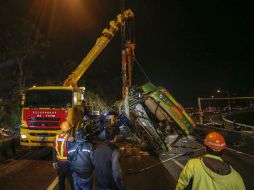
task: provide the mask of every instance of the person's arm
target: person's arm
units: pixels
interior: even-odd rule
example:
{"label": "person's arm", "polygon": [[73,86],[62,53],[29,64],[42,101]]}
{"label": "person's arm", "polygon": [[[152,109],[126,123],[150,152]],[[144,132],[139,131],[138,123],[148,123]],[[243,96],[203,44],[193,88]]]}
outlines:
{"label": "person's arm", "polygon": [[92,144],[90,144],[90,148],[91,152],[90,153],[90,157],[93,168],[94,170],[95,166],[94,153],[94,146],[93,148]]}
{"label": "person's arm", "polygon": [[242,190],[246,190],[246,188],[242,178],[238,172],[237,174],[238,178],[237,179],[233,179],[235,183],[236,181],[237,183],[237,188],[235,189]]}
{"label": "person's arm", "polygon": [[242,177],[238,184],[239,188],[237,189],[242,190],[246,190],[245,184],[244,183],[242,179]]}
{"label": "person's arm", "polygon": [[70,162],[72,162],[73,158],[75,154],[76,149],[75,144],[74,142],[67,141],[67,160]]}
{"label": "person's arm", "polygon": [[117,186],[118,190],[122,190],[124,189],[124,185],[122,176],[122,172],[119,161],[119,152],[118,150],[114,150],[112,154],[112,169],[114,180]]}
{"label": "person's arm", "polygon": [[183,169],[178,180],[178,182],[176,186],[176,190],[182,190],[186,187],[188,186],[191,181],[191,177],[192,179],[194,175],[194,166],[195,168],[193,160],[189,160]]}

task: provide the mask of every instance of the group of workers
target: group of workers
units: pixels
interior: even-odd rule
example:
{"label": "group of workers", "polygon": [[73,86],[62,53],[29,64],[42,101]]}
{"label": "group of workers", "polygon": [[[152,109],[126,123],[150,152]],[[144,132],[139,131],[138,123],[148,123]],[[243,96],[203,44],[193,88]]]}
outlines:
{"label": "group of workers", "polygon": [[59,181],[59,190],[65,190],[65,179],[67,178],[72,189],[79,190],[91,190],[93,187],[94,170],[95,172],[95,176],[96,186],[98,190],[120,190],[124,189],[124,187],[121,168],[119,162],[119,153],[118,148],[115,143],[118,139],[119,132],[118,128],[112,127],[107,127],[105,130],[106,136],[106,140],[94,149],[93,145],[86,139],[86,133],[84,128],[75,131],[75,138],[71,136],[72,125],[68,121],[64,121],[61,125],[62,134],[56,136],[54,141],[53,156],[53,167],[57,169]]}
{"label": "group of workers", "polygon": [[[83,130],[75,130],[75,141],[70,132],[72,127],[70,123],[65,121],[61,124],[62,134],[56,136],[54,143],[53,158],[53,167],[58,170],[59,182],[59,189],[61,190],[65,189],[65,178],[68,178],[71,185],[75,190],[91,190],[93,187],[93,171],[95,171],[95,176],[96,186],[98,190],[120,190],[125,189],[122,176],[122,173],[119,161],[119,153],[118,148],[115,143],[118,139],[119,130],[115,127],[109,127],[105,128],[106,138],[105,142],[99,145],[95,150],[90,142],[85,138],[85,134]],[[176,190],[192,189],[193,190],[245,190],[245,185],[240,175],[226,162],[221,157],[226,147],[226,143],[224,137],[220,134],[216,132],[211,132],[205,137],[204,144],[206,148],[206,154],[201,157],[189,160],[183,169],[181,173],[176,186]]]}

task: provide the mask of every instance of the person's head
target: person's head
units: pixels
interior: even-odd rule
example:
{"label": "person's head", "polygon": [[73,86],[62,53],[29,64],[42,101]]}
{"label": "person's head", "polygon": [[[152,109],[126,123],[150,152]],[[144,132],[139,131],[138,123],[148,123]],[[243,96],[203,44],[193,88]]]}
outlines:
{"label": "person's head", "polygon": [[212,133],[207,134],[206,138],[204,140],[204,144],[206,147],[206,152],[209,154],[220,156],[224,153],[223,152],[226,148],[226,143],[224,138],[220,133],[214,132],[210,132]]}
{"label": "person's head", "polygon": [[76,141],[77,140],[84,140],[84,137],[85,133],[83,129],[80,129],[76,130],[74,134],[75,134]]}
{"label": "person's head", "polygon": [[90,121],[90,117],[88,115],[84,115],[83,120],[85,122],[89,122]]}
{"label": "person's head", "polygon": [[60,127],[63,132],[66,133],[70,132],[70,131],[72,127],[71,123],[68,122],[68,121],[64,121],[62,122]]}
{"label": "person's head", "polygon": [[112,127],[107,127],[105,128],[106,136],[106,140],[112,141],[115,142],[118,140],[118,136],[120,132],[119,129],[120,128]]}

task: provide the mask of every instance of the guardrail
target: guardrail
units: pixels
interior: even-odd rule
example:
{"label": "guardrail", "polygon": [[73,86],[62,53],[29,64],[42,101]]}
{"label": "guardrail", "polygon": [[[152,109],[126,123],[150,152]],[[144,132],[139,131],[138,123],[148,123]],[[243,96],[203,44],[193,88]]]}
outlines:
{"label": "guardrail", "polygon": [[254,110],[240,110],[242,111],[237,111],[225,114],[222,115],[223,122],[224,121],[228,123],[242,127],[246,127],[249,128],[254,129],[254,126],[240,123],[235,122],[237,123],[235,123],[232,121],[228,119],[226,119],[226,116],[228,116],[240,113],[250,112],[254,112]]}
{"label": "guardrail", "polygon": [[225,138],[228,143],[232,145],[239,144],[243,143],[248,145],[249,147],[253,147],[254,145],[254,137],[250,134],[245,131],[239,131],[231,130],[223,128],[214,127],[210,126],[198,126],[198,127],[194,129],[194,133],[196,132],[202,135],[202,137],[205,137],[209,132],[216,131],[222,134]]}

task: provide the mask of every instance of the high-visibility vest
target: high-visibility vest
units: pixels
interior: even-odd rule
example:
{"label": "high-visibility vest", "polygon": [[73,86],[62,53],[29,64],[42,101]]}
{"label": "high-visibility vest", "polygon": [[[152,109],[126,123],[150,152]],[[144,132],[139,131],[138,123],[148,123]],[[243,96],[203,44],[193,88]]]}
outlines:
{"label": "high-visibility vest", "polygon": [[56,154],[57,160],[67,160],[67,141],[69,137],[69,134],[63,134],[63,133],[59,135],[56,135],[54,142],[54,147],[56,151]]}
{"label": "high-visibility vest", "polygon": [[[244,183],[239,173],[235,171],[230,165],[231,171],[228,175],[221,175],[214,172],[209,168],[205,165],[201,158],[194,158],[190,160],[189,160],[183,169],[178,180],[178,182],[175,190],[182,190],[186,188],[189,184],[192,178],[192,188],[190,189],[201,190],[246,190]],[[213,155],[207,154],[202,157],[208,157],[216,159],[223,161],[220,157]]]}

